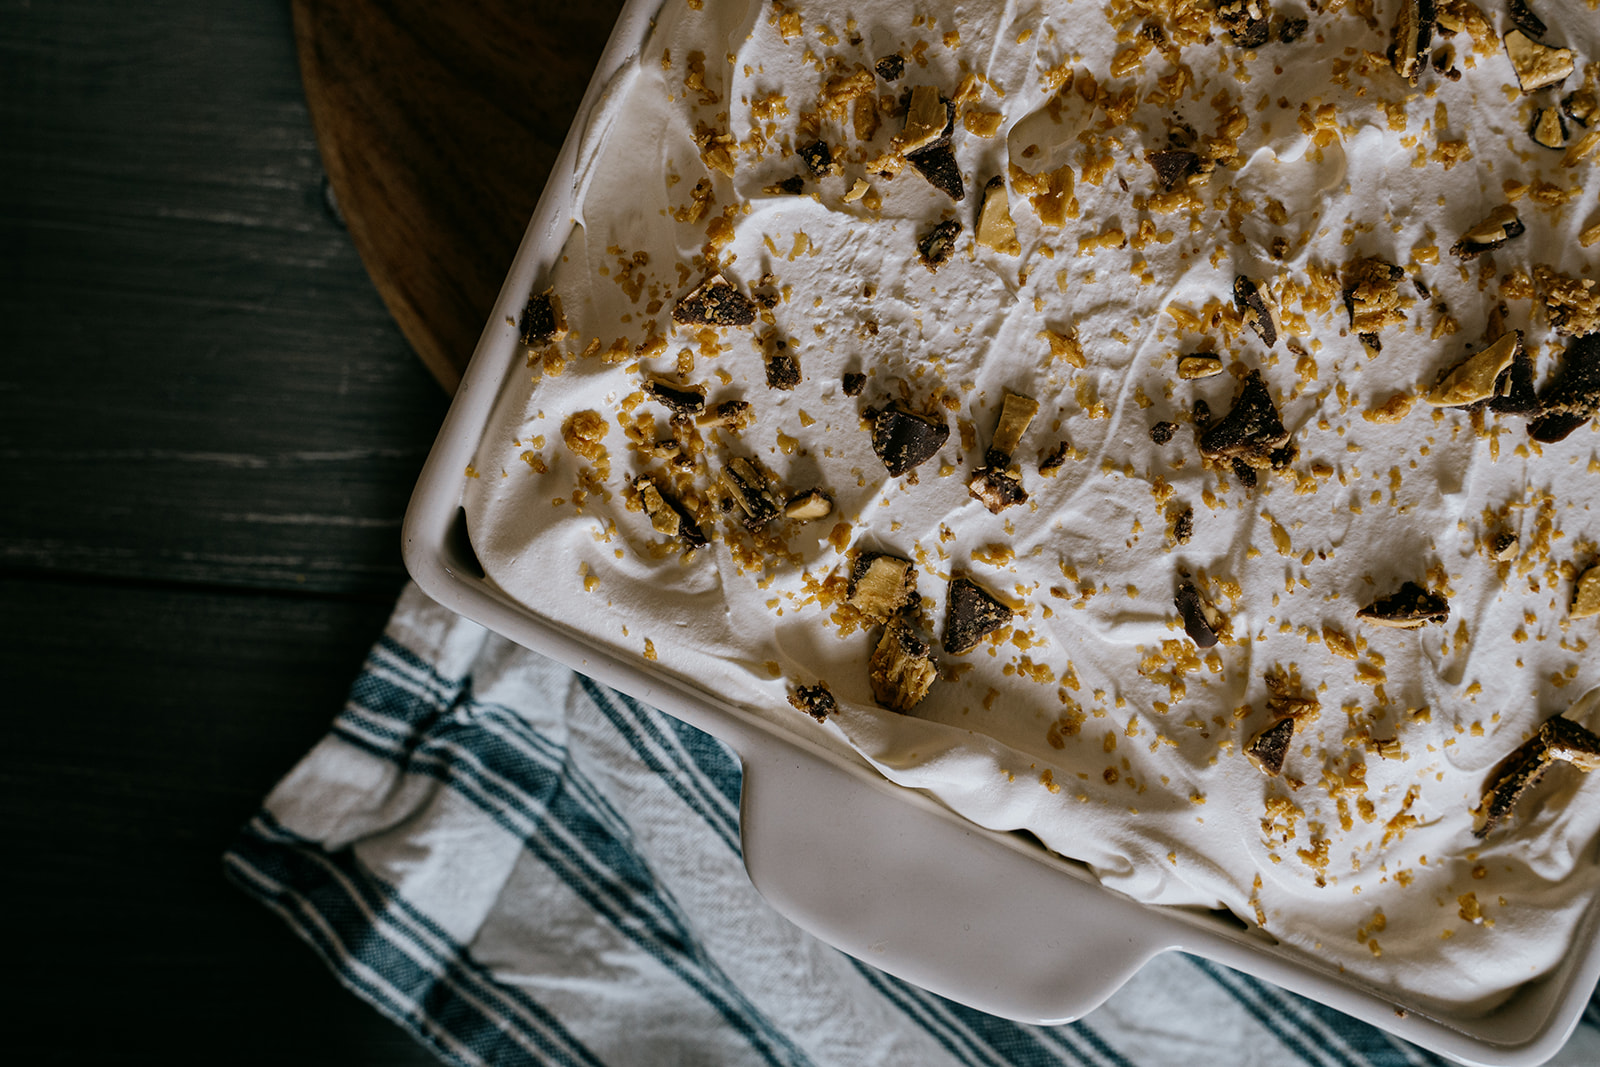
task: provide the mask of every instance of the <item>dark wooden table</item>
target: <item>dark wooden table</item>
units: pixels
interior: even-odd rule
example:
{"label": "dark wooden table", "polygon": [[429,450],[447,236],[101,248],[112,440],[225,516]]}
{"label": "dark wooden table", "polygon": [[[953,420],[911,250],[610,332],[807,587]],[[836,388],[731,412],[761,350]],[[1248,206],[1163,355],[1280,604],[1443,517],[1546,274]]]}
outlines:
{"label": "dark wooden table", "polygon": [[433,1062],[401,1032],[344,991],[278,920],[224,882],[219,854],[274,781],[321,736],[404,580],[398,545],[401,514],[447,400],[394,326],[325,196],[323,171],[301,87],[288,4],[0,0],[0,709],[0,817],[11,833],[0,888],[7,924],[6,1060],[17,1063],[423,1064]]}

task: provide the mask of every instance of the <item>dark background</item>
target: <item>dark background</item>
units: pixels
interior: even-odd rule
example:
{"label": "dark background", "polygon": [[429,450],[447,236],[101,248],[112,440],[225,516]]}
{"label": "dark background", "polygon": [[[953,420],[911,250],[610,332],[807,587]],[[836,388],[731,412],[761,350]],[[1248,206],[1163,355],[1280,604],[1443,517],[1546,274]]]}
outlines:
{"label": "dark background", "polygon": [[219,855],[277,778],[323,734],[404,581],[398,529],[410,489],[447,402],[393,325],[330,207],[297,67],[288,4],[0,0],[0,723],[0,817],[10,832],[0,893],[9,928],[5,1044],[8,1062],[433,1063],[406,1035],[347,993],[276,918],[224,881]]}

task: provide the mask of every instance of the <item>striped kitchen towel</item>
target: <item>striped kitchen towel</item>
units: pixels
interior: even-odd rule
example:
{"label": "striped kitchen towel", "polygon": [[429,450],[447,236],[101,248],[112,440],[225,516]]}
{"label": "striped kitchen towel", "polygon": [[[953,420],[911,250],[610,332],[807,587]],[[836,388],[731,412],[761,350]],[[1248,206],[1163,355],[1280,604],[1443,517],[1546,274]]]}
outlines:
{"label": "striped kitchen towel", "polygon": [[[744,875],[738,831],[740,764],[719,741],[451,614],[408,588],[327,737],[276,787],[224,858],[231,879],[274,910],[327,961],[341,982],[452,1064],[711,1065],[1162,1065],[1186,1062],[1334,1067],[1443,1063],[1436,1057],[1327,1009],[1220,966],[1172,953],[1156,958],[1103,1006],[1073,1026],[1042,1027],[1015,1024],[966,1008],[899,981],[802,933],[767,907]],[[1600,1000],[1555,1063],[1600,1064]]]}

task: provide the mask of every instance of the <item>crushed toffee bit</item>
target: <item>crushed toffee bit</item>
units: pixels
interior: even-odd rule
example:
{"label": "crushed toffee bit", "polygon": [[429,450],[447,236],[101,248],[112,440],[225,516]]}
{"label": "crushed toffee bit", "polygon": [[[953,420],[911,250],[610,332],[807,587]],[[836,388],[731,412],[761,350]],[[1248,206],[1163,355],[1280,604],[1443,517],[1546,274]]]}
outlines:
{"label": "crushed toffee bit", "polygon": [[1245,275],[1238,275],[1233,286],[1233,297],[1235,305],[1247,323],[1269,348],[1276,343],[1279,328],[1276,309],[1268,296],[1264,296],[1259,286]]}
{"label": "crushed toffee bit", "polygon": [[840,169],[827,143],[819,139],[799,148],[798,153],[806,166],[813,176],[819,178],[839,173]]}
{"label": "crushed toffee bit", "polygon": [[1229,413],[1213,425],[1209,425],[1200,435],[1199,448],[1208,461],[1232,463],[1237,474],[1240,467],[1267,469],[1283,469],[1292,461],[1295,451],[1290,442],[1290,434],[1281,422],[1276,406],[1259,370],[1251,370],[1246,377]]}
{"label": "crushed toffee bit", "polygon": [[938,142],[946,136],[947,116],[946,103],[936,87],[928,85],[917,85],[910,91],[902,130],[895,142],[896,147],[908,157],[915,152]]}
{"label": "crushed toffee bit", "polygon": [[837,703],[824,681],[812,686],[798,686],[788,698],[792,706],[812,717],[819,723],[825,722],[827,715],[837,712]]}
{"label": "crushed toffee bit", "polygon": [[985,462],[994,465],[1005,465],[1009,463],[1026,431],[1039,410],[1039,403],[1032,398],[1013,393],[1008,390],[1005,394]]}
{"label": "crushed toffee bit", "polygon": [[1187,545],[1192,538],[1194,523],[1194,508],[1190,505],[1185,505],[1174,521],[1173,538],[1178,545]]}
{"label": "crushed toffee bit", "polygon": [[784,504],[783,513],[786,518],[801,521],[810,521],[826,517],[833,510],[833,501],[830,495],[821,489],[814,488],[794,495]]}
{"label": "crushed toffee bit", "polygon": [[1180,357],[1177,368],[1179,378],[1185,380],[1196,380],[1212,377],[1223,372],[1224,366],[1220,357],[1213,353],[1205,352]]}
{"label": "crushed toffee bit", "polygon": [[849,578],[847,593],[848,602],[863,614],[875,620],[882,621],[913,602],[915,597],[916,577],[915,566],[909,560],[877,552],[864,552],[855,559]]}
{"label": "crushed toffee bit", "polygon": [[1574,70],[1574,54],[1570,49],[1549,47],[1538,42],[1520,29],[1513,29],[1504,34],[1504,46],[1523,93],[1529,93],[1563,81]]}
{"label": "crushed toffee bit", "polygon": [[1015,225],[1009,210],[1009,200],[1005,179],[997,174],[986,183],[983,190],[975,237],[977,243],[1002,254],[1011,255],[1020,255],[1021,247],[1016,236]]}
{"label": "crushed toffee bit", "polygon": [[1436,20],[1434,0],[1401,0],[1399,13],[1392,34],[1392,43],[1387,55],[1394,71],[1411,85],[1416,85],[1422,71],[1426,70],[1429,62],[1428,51],[1431,46]]}
{"label": "crushed toffee bit", "polygon": [[1565,146],[1567,131],[1564,117],[1558,107],[1551,106],[1537,109],[1529,128],[1529,136],[1537,144],[1548,149],[1559,150]]}
{"label": "crushed toffee bit", "polygon": [[1186,577],[1180,582],[1174,602],[1183,623],[1186,633],[1199,649],[1207,649],[1216,645],[1225,621],[1215,607],[1208,602],[1191,580]]}
{"label": "crushed toffee bit", "polygon": [[897,53],[892,53],[877,60],[874,66],[878,76],[886,81],[896,81],[904,74],[905,64],[904,58]]}
{"label": "crushed toffee bit", "polygon": [[744,514],[744,525],[750,530],[758,530],[775,518],[779,510],[777,503],[768,489],[766,477],[748,460],[742,457],[734,457],[719,471],[719,484]]}
{"label": "crushed toffee bit", "polygon": [[1600,413],[1600,333],[1592,333],[1574,339],[1568,346],[1561,369],[1540,396],[1540,413],[1528,426],[1530,437],[1542,443],[1559,442]]}
{"label": "crushed toffee bit", "polygon": [[1600,770],[1600,738],[1578,723],[1561,715],[1546,719],[1534,736],[1515,750],[1495,768],[1478,807],[1474,811],[1474,836],[1481,839],[1512,815],[1520,799],[1531,791],[1555,763],[1566,762],[1584,771]]}
{"label": "crushed toffee bit", "polygon": [[866,384],[866,375],[858,372],[847,372],[842,376],[841,383],[843,394],[849,397],[856,397],[860,395]]}
{"label": "crushed toffee bit", "polygon": [[1423,398],[1427,404],[1437,407],[1452,407],[1469,405],[1498,396],[1501,388],[1508,392],[1511,387],[1511,375],[1507,373],[1521,349],[1521,331],[1510,331],[1482,350],[1470,355],[1447,373]]}
{"label": "crushed toffee bit", "polygon": [[1177,427],[1175,423],[1163,420],[1152,425],[1149,431],[1149,435],[1152,442],[1158,445],[1165,445],[1171,441],[1176,431]]}
{"label": "crushed toffee bit", "polygon": [[901,713],[908,713],[927,693],[939,674],[930,647],[904,618],[896,617],[889,622],[869,661],[869,680],[875,700],[883,706]]}
{"label": "crushed toffee bit", "polygon": [[657,377],[649,377],[644,384],[644,391],[672,411],[679,414],[698,415],[705,411],[705,385],[678,385]]}
{"label": "crushed toffee bit", "polygon": [[872,423],[872,446],[891,476],[898,477],[933,457],[944,444],[949,434],[949,427],[942,415],[914,413],[897,401],[870,415]]}
{"label": "crushed toffee bit", "polygon": [[521,341],[525,346],[536,347],[546,345],[565,336],[568,331],[559,296],[550,288],[543,292],[530,296],[523,310],[520,323]]}
{"label": "crushed toffee bit", "polygon": [[1218,0],[1216,14],[1217,20],[1228,33],[1234,44],[1244,49],[1254,49],[1266,44],[1270,37],[1270,14],[1266,7],[1265,0]]}
{"label": "crushed toffee bit", "polygon": [[1506,204],[1493,209],[1488,216],[1465,232],[1450,249],[1452,254],[1465,260],[1472,260],[1484,252],[1493,250],[1524,233],[1525,227],[1513,206]]}
{"label": "crushed toffee bit", "polygon": [[1446,597],[1431,592],[1414,582],[1406,581],[1396,593],[1380,598],[1357,612],[1357,618],[1381,626],[1400,629],[1415,629],[1431,623],[1443,623],[1449,618],[1449,606]]}
{"label": "crushed toffee bit", "polygon": [[1286,716],[1275,721],[1257,733],[1245,747],[1245,753],[1254,765],[1266,775],[1275,777],[1281,774],[1291,745],[1296,722],[1294,716]]}
{"label": "crushed toffee bit", "polygon": [[945,219],[937,224],[919,239],[917,245],[919,258],[924,266],[931,272],[935,272],[937,268],[949,260],[955,248],[956,240],[962,229],[960,222],[953,219]]}
{"label": "crushed toffee bit", "polygon": [[1569,617],[1573,619],[1584,619],[1600,615],[1600,563],[1596,563],[1587,568],[1575,582],[1573,598],[1569,610]]}
{"label": "crushed toffee bit", "polygon": [[1504,532],[1495,537],[1491,545],[1491,555],[1494,560],[1501,562],[1508,562],[1516,558],[1519,550],[1519,541],[1515,534]]}
{"label": "crushed toffee bit", "polygon": [[963,654],[974,648],[985,638],[1009,622],[1013,615],[1012,609],[966,575],[956,575],[951,578],[947,596],[947,607],[943,645],[945,651],[953,655]]}
{"label": "crushed toffee bit", "polygon": [[1600,103],[1594,93],[1584,90],[1577,90],[1561,99],[1560,106],[1566,117],[1584,128],[1588,128],[1600,112]]}
{"label": "crushed toffee bit", "polygon": [[1360,257],[1347,267],[1343,282],[1343,297],[1352,327],[1368,347],[1381,350],[1377,332],[1388,326],[1402,324],[1404,320],[1398,284],[1405,275],[1403,268],[1376,257]]}
{"label": "crushed toffee bit", "polygon": [[750,299],[742,295],[720,272],[714,271],[697,287],[678,301],[672,312],[672,319],[681,325],[742,326],[752,323],[755,317],[755,305]]}
{"label": "crushed toffee bit", "polygon": [[662,490],[661,484],[650,474],[641,474],[634,481],[634,487],[655,530],[670,536],[677,536],[686,548],[693,549],[704,545],[708,541],[692,516],[682,503]]}
{"label": "crushed toffee bit", "polygon": [[1166,149],[1149,152],[1146,157],[1154,170],[1158,181],[1164,190],[1170,191],[1181,181],[1198,169],[1199,157],[1195,152],[1184,149]]}

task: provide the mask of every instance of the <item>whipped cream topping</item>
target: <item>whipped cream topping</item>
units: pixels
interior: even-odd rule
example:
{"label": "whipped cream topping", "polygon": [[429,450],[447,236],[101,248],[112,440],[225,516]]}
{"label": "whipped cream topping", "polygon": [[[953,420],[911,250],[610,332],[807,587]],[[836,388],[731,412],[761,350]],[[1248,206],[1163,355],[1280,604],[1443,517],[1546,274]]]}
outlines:
{"label": "whipped cream topping", "polygon": [[[1572,584],[1600,541],[1600,433],[1589,423],[1556,445],[1530,442],[1522,418],[1423,404],[1436,379],[1505,328],[1522,330],[1541,385],[1555,373],[1568,340],[1552,330],[1534,267],[1585,280],[1600,266],[1600,151],[1543,149],[1528,137],[1535,110],[1594,83],[1600,22],[1585,2],[1541,3],[1545,43],[1573,49],[1576,71],[1554,88],[1523,94],[1499,36],[1505,16],[1457,4],[1445,55],[1411,87],[1384,60],[1394,11],[1277,12],[1310,20],[1304,35],[1247,50],[1232,43],[1208,3],[973,3],[926,17],[890,0],[779,4],[671,2],[584,125],[572,232],[549,278],[570,329],[509,376],[463,489],[470,538],[490,579],[534,612],[921,790],[983,827],[1030,832],[1116,889],[1153,904],[1225,909],[1310,959],[1424,1009],[1482,1012],[1560,962],[1599,882],[1600,782],[1566,768],[1550,774],[1507,826],[1478,841],[1471,816],[1493,768],[1554,713],[1600,725],[1595,623],[1567,620]],[[942,677],[909,715],[874,703],[866,665],[880,631],[838,604],[853,554],[868,549],[914,559],[926,636],[940,637],[950,576],[964,572],[1017,609],[1013,624],[962,657],[935,651]],[[1255,487],[1201,463],[1191,416],[1198,400],[1222,417],[1250,368],[1264,375],[1298,455]],[[957,102],[952,144],[968,195],[957,204],[909,167],[885,179],[901,94],[922,84]],[[780,495],[820,486],[834,498],[833,515],[806,523],[780,519],[756,539],[714,506],[716,472],[737,455],[760,462]],[[670,435],[667,409],[640,392],[652,373],[752,405],[747,429],[701,428],[694,467],[677,474],[648,445]],[[953,431],[936,458],[895,479],[872,449],[862,410],[898,398],[943,412]],[[994,515],[968,492],[1007,390],[1041,406],[1014,457],[1029,500]],[[1403,267],[1398,314],[1371,353],[1350,327],[1340,279],[1364,255]],[[712,329],[674,324],[673,305],[717,265],[740,290],[778,296],[752,326]],[[1269,722],[1268,674],[1317,703],[1299,719],[1281,776],[1262,773],[1243,750]],[[644,471],[675,487],[713,540],[693,553],[655,530],[627,486]],[[1408,580],[1449,597],[1449,620],[1408,631],[1357,621],[1356,611]],[[1019,250],[1011,256],[972,241],[983,184],[1005,177]],[[1172,601],[1187,573],[1229,620],[1220,645],[1196,650]],[[1509,201],[1527,232],[1470,263],[1450,254],[1457,236]],[[1147,161],[1176,136],[1218,159],[1211,174],[1165,192]],[[1271,348],[1243,323],[1230,294],[1243,274],[1277,300],[1282,330]],[[761,338],[787,340],[803,376],[792,391],[767,387]],[[945,217],[963,224],[952,258],[932,272],[918,259],[917,241]],[[787,704],[795,686],[826,682],[839,707],[821,726]],[[1215,351],[1232,373],[1183,381],[1178,357]],[[600,450],[563,443],[576,413],[604,419]],[[816,179],[796,150],[820,134],[838,170]],[[1192,506],[1193,538],[1174,542],[1174,516]],[[906,61],[897,81],[872,72],[891,53]],[[1065,441],[1067,460],[1047,476],[1038,461]],[[1507,562],[1490,546],[1507,532],[1519,543]],[[1150,438],[1159,420],[1179,426],[1166,445]],[[867,375],[859,398],[840,383],[852,371]]]}

